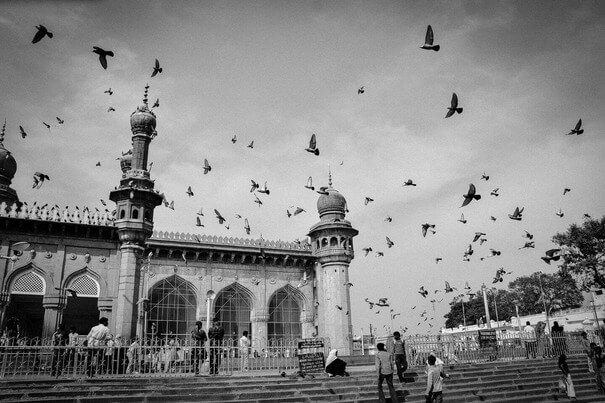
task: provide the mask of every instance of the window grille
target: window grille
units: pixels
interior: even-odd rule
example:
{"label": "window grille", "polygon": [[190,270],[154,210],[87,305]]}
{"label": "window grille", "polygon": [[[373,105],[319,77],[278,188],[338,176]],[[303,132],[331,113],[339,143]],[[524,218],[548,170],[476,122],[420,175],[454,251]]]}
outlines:
{"label": "window grille", "polygon": [[11,294],[44,295],[46,286],[44,279],[38,274],[32,271],[30,271],[21,275],[15,279],[11,288]]}
{"label": "window grille", "polygon": [[218,317],[225,332],[225,337],[234,337],[241,336],[242,332],[246,330],[250,332],[251,328],[250,318],[251,316],[252,302],[250,296],[245,288],[238,284],[233,284],[220,292],[215,301],[215,317]]}
{"label": "window grille", "polygon": [[[99,297],[99,286],[97,282],[90,275],[86,274],[81,276],[74,279],[67,288],[73,289],[77,293],[78,297]],[[71,294],[67,294],[68,296]]]}
{"label": "window grille", "polygon": [[300,322],[300,318],[301,312],[298,300],[290,289],[285,288],[276,292],[269,303],[269,311],[268,334],[269,339],[293,339],[302,337],[302,326]]}
{"label": "window grille", "polygon": [[148,321],[157,323],[159,334],[166,335],[171,333],[175,335],[188,335],[196,322],[197,298],[195,291],[191,285],[177,275],[172,276],[157,283],[150,292],[150,309]]}

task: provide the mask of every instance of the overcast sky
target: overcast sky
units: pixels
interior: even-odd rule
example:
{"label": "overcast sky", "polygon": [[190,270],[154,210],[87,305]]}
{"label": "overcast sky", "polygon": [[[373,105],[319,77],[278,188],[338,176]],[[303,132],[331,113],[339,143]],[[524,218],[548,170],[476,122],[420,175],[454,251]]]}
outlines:
{"label": "overcast sky", "polygon": [[[149,82],[151,102],[159,97],[157,136],[151,144],[152,177],[176,209],[156,208],[155,229],[244,237],[243,223],[235,214],[249,218],[253,238],[300,240],[317,220],[317,194],[303,187],[311,175],[316,186],[326,185],[330,166],[335,186],[348,200],[350,222],[360,231],[355,240],[356,256],[350,267],[352,315],[355,333],[368,332],[370,322],[381,331],[390,323],[388,310],[369,310],[364,298],[388,297],[397,316],[395,328],[409,327],[411,332],[434,332],[443,324],[452,293],[435,306],[434,320],[417,325],[422,309],[432,310],[433,289],[443,289],[445,280],[461,291],[466,280],[475,289],[490,284],[498,267],[514,273],[497,286],[504,289],[513,278],[537,271],[557,271],[540,260],[553,235],[582,220],[585,213],[598,218],[604,214],[605,128],[605,3],[597,1],[437,2],[417,1],[219,1],[213,2],[29,1],[0,3],[0,119],[7,118],[5,145],[19,162],[13,185],[22,201],[95,208],[120,181],[118,155],[130,148],[129,115],[141,102],[144,85]],[[264,204],[259,208],[249,190],[250,179],[267,184],[272,194],[260,196]],[[486,233],[487,240],[467,262],[462,257],[477,230]],[[428,24],[432,25],[440,52],[421,50]],[[457,93],[463,113],[444,120],[453,91]],[[46,172],[52,179],[38,190],[30,188],[34,171]],[[483,198],[459,208],[471,182]],[[55,35],[32,45],[37,24],[43,24]],[[104,71],[92,46],[114,51]],[[304,152],[312,133],[316,133],[320,156]],[[524,229],[535,235],[535,249],[522,249]],[[229,231],[209,214],[216,207],[230,222]],[[422,238],[422,223],[436,224],[436,234]],[[285,214],[289,206],[301,206],[307,211],[290,219]],[[581,117],[585,134],[565,136]],[[521,223],[507,218],[517,206],[525,208]],[[195,226],[195,212],[204,207],[203,230]],[[150,79],[155,58],[159,59],[164,72]],[[362,247],[384,252],[384,257],[363,254]],[[203,176],[201,166],[206,157],[213,171]],[[482,261],[492,247],[503,255]],[[422,284],[431,292],[425,300],[417,292]],[[418,187],[402,187],[406,179],[413,179]],[[29,133],[24,140],[19,134],[19,124]],[[389,236],[395,245],[388,249],[384,236]],[[463,212],[468,224],[457,222]],[[56,127],[56,115],[66,122]],[[190,185],[196,196],[185,195]],[[375,200],[364,206],[365,196]],[[52,123],[50,132],[41,122]],[[498,187],[500,196],[489,196]],[[114,95],[103,94],[111,86]]]}

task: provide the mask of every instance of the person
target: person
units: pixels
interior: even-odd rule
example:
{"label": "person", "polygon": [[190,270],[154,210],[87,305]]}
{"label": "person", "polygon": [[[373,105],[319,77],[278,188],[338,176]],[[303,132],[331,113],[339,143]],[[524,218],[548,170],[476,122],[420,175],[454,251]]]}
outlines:
{"label": "person", "polygon": [[386,350],[384,343],[377,343],[377,351],[375,359],[375,365],[378,378],[378,383],[379,403],[385,403],[386,399],[382,388],[383,380],[387,383],[392,402],[399,402],[396,392],[393,385],[393,379],[392,356]]}
{"label": "person", "polygon": [[595,373],[592,361],[593,350],[592,350],[590,341],[588,339],[587,334],[584,330],[581,334],[581,338],[580,340],[584,353],[586,354],[587,360],[588,369],[590,373]]}
{"label": "person", "polygon": [[99,320],[99,324],[91,328],[86,340],[88,349],[87,352],[87,373],[89,377],[93,376],[94,361],[101,362],[103,352],[99,349],[104,346],[106,338],[109,334],[108,323],[108,319],[102,316]]}
{"label": "person", "polygon": [[566,392],[568,397],[569,398],[575,400],[576,398],[575,391],[569,368],[567,363],[565,354],[560,354],[558,361],[558,367],[561,371],[561,375],[559,379],[559,391],[562,393]]}
{"label": "person", "polygon": [[73,326],[69,328],[68,341],[68,345],[69,347],[67,352],[68,358],[68,367],[74,362],[76,353],[77,353],[78,341],[79,334],[77,332],[77,327]]}
{"label": "person", "polygon": [[528,320],[524,329],[525,336],[526,354],[526,358],[529,359],[529,355],[532,354],[533,358],[536,358],[536,352],[537,344],[535,330],[531,325]]}
{"label": "person", "polygon": [[442,392],[442,382],[441,369],[436,364],[436,357],[433,355],[429,355],[428,360],[429,369],[427,375],[427,386],[425,394],[426,402],[429,403],[442,403],[443,399]]}
{"label": "person", "polygon": [[138,374],[139,365],[140,345],[138,335],[130,345],[127,352],[128,365],[126,369],[126,373],[129,374],[133,373]]}
{"label": "person", "polygon": [[100,366],[102,370],[105,374],[113,374],[113,365],[115,343],[113,335],[109,333],[104,341],[106,346],[102,358],[102,362]]}
{"label": "person", "polygon": [[547,355],[547,350],[545,341],[545,333],[546,325],[543,321],[539,321],[535,326],[536,344],[537,354],[542,356],[544,359]]}
{"label": "person", "polygon": [[243,330],[243,334],[239,341],[239,345],[241,361],[241,371],[249,371],[249,355],[250,341],[248,337],[248,330],[244,331]]}
{"label": "person", "polygon": [[553,343],[554,355],[567,354],[567,346],[564,331],[564,327],[559,325],[557,321],[553,321],[555,322],[551,328],[551,335]]}
{"label": "person", "polygon": [[393,352],[395,359],[395,363],[397,371],[397,375],[400,383],[404,382],[403,374],[407,370],[408,366],[406,355],[405,346],[405,341],[401,340],[401,336],[400,332],[396,331],[393,333],[394,339],[393,348]]}
{"label": "person", "polygon": [[191,333],[194,342],[193,349],[191,356],[192,364],[194,369],[195,375],[199,375],[200,361],[204,361],[206,358],[206,354],[205,345],[207,338],[206,332],[202,329],[203,325],[201,321],[197,321],[194,328]]}
{"label": "person", "polygon": [[605,383],[603,380],[603,372],[605,372],[605,359],[602,354],[602,347],[595,344],[596,343],[591,343],[593,350],[593,367],[595,370],[595,376],[598,390],[603,394],[605,391]]}
{"label": "person", "polygon": [[222,351],[222,343],[224,335],[224,329],[220,325],[220,320],[217,316],[213,320],[213,326],[209,330],[208,335],[210,347],[210,375],[218,375],[218,368],[220,364],[220,359]]}
{"label": "person", "polygon": [[62,372],[65,358],[67,357],[65,347],[67,344],[68,338],[68,334],[65,329],[65,325],[62,323],[58,325],[56,330],[52,336],[52,342],[54,347],[53,351],[51,376],[60,376]]}
{"label": "person", "polygon": [[330,377],[337,376],[335,375],[342,376],[349,376],[349,374],[346,370],[346,363],[342,359],[338,358],[338,352],[336,349],[332,349],[329,353],[328,357],[325,364],[325,372],[327,372]]}

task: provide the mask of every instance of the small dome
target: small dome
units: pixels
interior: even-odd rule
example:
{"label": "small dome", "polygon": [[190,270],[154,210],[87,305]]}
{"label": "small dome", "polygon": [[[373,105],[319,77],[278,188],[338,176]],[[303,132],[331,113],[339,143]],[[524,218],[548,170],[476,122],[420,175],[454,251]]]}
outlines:
{"label": "small dome", "polygon": [[132,153],[128,153],[130,154],[125,155],[120,158],[120,164],[122,172],[125,173],[129,171],[131,169],[132,165]]}
{"label": "small dome", "polygon": [[330,187],[325,190],[329,193],[327,195],[323,194],[320,196],[317,202],[317,206],[318,212],[321,216],[328,213],[335,213],[344,214],[346,211],[346,199],[336,190]]}
{"label": "small dome", "polygon": [[4,148],[0,142],[0,176],[4,176],[10,180],[12,180],[17,170],[17,165],[16,161],[9,151]]}
{"label": "small dome", "polygon": [[137,108],[137,110],[131,114],[130,120],[131,130],[133,134],[142,133],[148,134],[152,134],[155,130],[156,124],[156,117],[154,113],[150,111],[146,104],[142,106]]}

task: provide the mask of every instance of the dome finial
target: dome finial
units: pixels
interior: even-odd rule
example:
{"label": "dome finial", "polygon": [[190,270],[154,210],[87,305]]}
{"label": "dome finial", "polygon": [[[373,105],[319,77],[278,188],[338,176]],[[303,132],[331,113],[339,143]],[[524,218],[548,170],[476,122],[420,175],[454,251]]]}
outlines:
{"label": "dome finial", "polygon": [[143,102],[145,106],[148,106],[148,91],[149,87],[148,82],[145,87]]}
{"label": "dome finial", "polygon": [[330,164],[329,167],[329,182],[328,180],[329,187],[332,187],[332,178]]}
{"label": "dome finial", "polygon": [[6,123],[6,119],[5,117],[4,123],[2,129],[2,131],[0,133],[0,145],[4,145],[3,144],[5,133]]}

